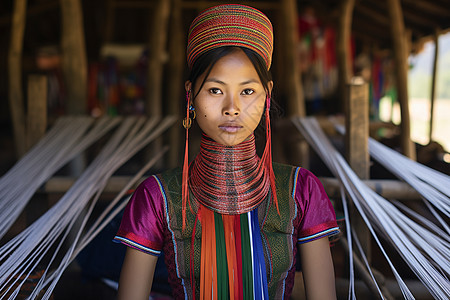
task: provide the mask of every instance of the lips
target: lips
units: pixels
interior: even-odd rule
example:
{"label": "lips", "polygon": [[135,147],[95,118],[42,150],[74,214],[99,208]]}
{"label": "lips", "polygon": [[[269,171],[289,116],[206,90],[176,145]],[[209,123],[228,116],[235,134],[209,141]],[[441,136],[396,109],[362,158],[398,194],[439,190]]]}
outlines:
{"label": "lips", "polygon": [[218,126],[220,129],[226,132],[230,133],[234,133],[240,130],[240,129],[244,127],[235,123],[226,123]]}

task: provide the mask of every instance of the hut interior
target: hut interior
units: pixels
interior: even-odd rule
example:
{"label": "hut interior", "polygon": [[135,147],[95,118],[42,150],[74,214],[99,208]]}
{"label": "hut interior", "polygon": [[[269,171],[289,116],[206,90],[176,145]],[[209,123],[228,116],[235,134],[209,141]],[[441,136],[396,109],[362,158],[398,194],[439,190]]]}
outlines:
{"label": "hut interior", "polygon": [[[72,208],[73,214],[54,224],[54,242],[44,240],[50,251],[58,250],[56,258],[44,253],[27,279],[31,290],[20,289],[20,294],[49,299],[111,299],[115,297],[115,286],[124,249],[109,242],[120,219],[120,208],[125,202],[124,194],[145,176],[181,164],[184,134],[180,125],[184,107],[185,47],[189,22],[204,8],[228,1],[160,0],[63,0],[9,0],[0,2],[0,71],[6,76],[0,76],[0,198],[0,207],[11,207],[7,224],[0,227],[0,270],[20,269],[37,250],[28,244],[9,246],[19,237],[26,242],[30,232],[41,234],[42,218],[53,211],[60,213],[59,203],[73,204],[81,188],[76,188],[93,174],[110,180],[98,182],[98,187],[78,196],[85,200]],[[275,48],[272,72],[274,78],[276,107],[273,124],[273,160],[306,167],[319,176],[341,215],[342,235],[333,247],[339,299],[347,298],[352,271],[348,267],[350,260],[354,266],[356,296],[361,299],[380,298],[393,299],[410,298],[396,278],[402,277],[412,294],[419,299],[431,299],[450,294],[448,282],[437,292],[410,264],[380,224],[373,226],[385,233],[379,241],[373,234],[367,220],[372,220],[363,200],[351,196],[354,189],[364,190],[368,199],[379,199],[358,184],[363,184],[416,217],[416,223],[425,223],[423,216],[440,229],[448,251],[449,240],[448,221],[450,200],[448,191],[439,190],[438,202],[421,200],[433,193],[416,181],[423,172],[422,165],[427,165],[445,175],[428,174],[443,186],[450,180],[449,150],[432,139],[434,102],[436,97],[439,36],[450,33],[450,0],[259,0],[255,1],[234,1],[260,8],[274,22]],[[412,142],[408,86],[408,55],[420,53],[428,40],[435,43],[430,101],[429,144],[421,145]],[[374,159],[380,153],[393,157],[378,141],[419,164],[403,163],[413,170],[398,181],[396,172],[387,166],[395,164],[382,158]],[[385,96],[400,104],[401,123],[379,119],[380,99]],[[334,147],[346,157],[349,166],[359,179],[343,179],[338,176],[339,170],[347,170],[345,164],[326,164],[327,158],[339,162],[338,154],[329,157],[318,150],[322,147],[333,153]],[[23,273],[10,271],[9,276],[0,275],[0,296],[11,295]],[[165,276],[163,270],[155,283],[155,297],[169,297]],[[352,220],[364,257],[346,235],[348,219]],[[322,129],[333,144],[311,140],[309,129],[319,137]],[[22,246],[30,250],[14,261],[3,254],[19,252]],[[349,199],[349,214],[343,217],[342,188]],[[303,299],[301,284],[297,284],[292,299]],[[103,173],[91,164],[108,164],[112,169]],[[129,133],[127,142],[135,148],[114,140],[124,138],[124,131]],[[199,128],[194,126],[193,140],[199,139]],[[385,251],[394,263],[396,272],[384,256]],[[198,143],[192,142],[190,152],[195,154]],[[441,272],[449,276],[448,261]],[[315,116],[319,125],[310,120],[305,116]],[[22,181],[13,188],[9,182]],[[44,273],[45,281],[37,283]]]}

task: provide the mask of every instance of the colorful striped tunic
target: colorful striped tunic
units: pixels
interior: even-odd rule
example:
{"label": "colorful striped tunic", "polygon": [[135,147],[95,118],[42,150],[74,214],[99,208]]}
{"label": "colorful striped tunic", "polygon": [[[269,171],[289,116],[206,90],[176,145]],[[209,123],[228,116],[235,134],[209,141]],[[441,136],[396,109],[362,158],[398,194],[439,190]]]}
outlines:
{"label": "colorful striped tunic", "polygon": [[[169,272],[169,281],[173,289],[174,299],[190,299],[203,297],[214,299],[244,299],[289,299],[293,285],[295,269],[295,260],[298,243],[305,243],[326,236],[339,233],[334,210],[319,180],[309,170],[274,163],[279,211],[267,199],[252,211],[238,216],[223,215],[211,211],[197,202],[191,193],[191,207],[187,209],[186,222],[186,229],[182,231],[181,168],[175,169],[150,177],[139,185],[125,210],[120,228],[115,238],[116,241],[149,254],[158,256],[164,251],[165,262]],[[200,291],[201,274],[200,265],[202,249],[209,256],[202,247],[202,232],[212,228],[202,228],[202,218],[213,218],[216,227],[215,232],[216,240],[213,246],[217,264],[211,267],[215,270],[216,291],[208,291],[212,295],[204,295],[205,291]],[[226,267],[219,265],[232,263],[237,265],[240,274],[229,274]],[[238,292],[232,286],[239,286]],[[232,246],[228,236],[232,236]]]}

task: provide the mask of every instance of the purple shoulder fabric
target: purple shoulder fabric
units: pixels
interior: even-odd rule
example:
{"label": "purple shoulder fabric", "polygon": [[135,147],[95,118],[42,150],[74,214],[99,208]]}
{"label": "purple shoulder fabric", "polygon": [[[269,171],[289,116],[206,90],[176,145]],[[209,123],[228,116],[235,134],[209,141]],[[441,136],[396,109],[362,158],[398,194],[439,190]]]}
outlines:
{"label": "purple shoulder fabric", "polygon": [[339,228],[336,221],[336,217],[334,209],[321,183],[317,177],[309,171],[299,167],[296,171],[294,185],[293,196],[296,201],[300,211],[300,216],[301,218],[298,231],[298,243],[303,243],[315,240],[327,236],[333,235],[339,233]]}
{"label": "purple shoulder fabric", "polygon": [[156,177],[152,176],[142,182],[135,191],[125,209],[120,227],[117,234],[114,239],[115,242],[119,242],[149,254],[159,256],[162,250],[164,238],[163,234],[166,224],[164,208],[164,201],[161,189]]}

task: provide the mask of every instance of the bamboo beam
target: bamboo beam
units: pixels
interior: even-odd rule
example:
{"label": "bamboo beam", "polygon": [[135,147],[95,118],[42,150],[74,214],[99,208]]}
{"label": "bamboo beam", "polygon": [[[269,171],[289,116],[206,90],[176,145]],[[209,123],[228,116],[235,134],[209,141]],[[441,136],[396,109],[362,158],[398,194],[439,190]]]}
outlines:
{"label": "bamboo beam", "polygon": [[400,0],[387,0],[389,14],[391,21],[391,36],[393,45],[394,59],[396,65],[395,72],[397,91],[398,98],[401,109],[401,143],[403,154],[408,157],[414,160],[416,159],[415,149],[410,137],[410,125],[409,102],[407,86],[407,68],[408,70],[407,56],[408,52],[406,48],[405,31],[402,11],[400,3]]}
{"label": "bamboo beam", "polygon": [[[363,180],[364,183],[370,188],[386,199],[395,199],[403,202],[422,201],[421,195],[408,184],[398,180],[375,180]],[[75,177],[59,176],[54,176],[45,183],[39,191],[45,193],[65,193],[75,182],[77,178]],[[116,193],[122,190],[125,185],[131,180],[132,176],[114,176],[109,179],[104,191],[107,193]],[[340,183],[336,178],[324,177],[319,177],[319,179],[322,183],[327,194],[331,197],[340,197]],[[142,177],[139,182],[143,181],[146,177]]]}
{"label": "bamboo beam", "polygon": [[439,48],[439,31],[437,28],[434,35],[435,50],[434,53],[433,67],[432,80],[431,86],[430,105],[430,111],[429,132],[429,141],[431,144],[433,131],[434,111],[434,108],[436,92],[436,83],[437,71],[437,67]]}
{"label": "bamboo beam", "polygon": [[27,150],[36,144],[44,135],[46,131],[47,123],[47,77],[43,75],[30,75],[28,79],[28,98],[27,121]]}
{"label": "bamboo beam", "polygon": [[430,14],[443,16],[444,17],[448,17],[450,14],[450,9],[449,7],[445,5],[440,5],[433,2],[435,1],[431,1],[425,0],[427,1],[413,0],[402,0],[405,4],[406,5],[411,6],[413,10],[419,11],[426,12]]}
{"label": "bamboo beam", "polygon": [[384,14],[380,13],[376,10],[375,11],[372,7],[368,7],[360,3],[360,4],[356,5],[355,8],[355,16],[358,14],[362,14],[366,20],[366,22],[368,18],[384,26],[389,26],[390,22],[389,18]]}
{"label": "bamboo beam", "polygon": [[[173,0],[173,5],[170,26],[169,55],[170,59],[169,60],[168,72],[170,75],[169,81],[168,100],[170,102],[169,109],[169,114],[177,117],[178,120],[181,120],[181,113],[180,109],[183,102],[183,73],[185,56],[184,37],[184,33],[182,25],[182,15],[181,0]],[[181,164],[181,153],[182,147],[180,135],[181,135],[181,126],[174,126],[169,130],[170,145],[168,161],[171,168]]]}
{"label": "bamboo beam", "polygon": [[[346,85],[350,82],[352,75],[352,71],[350,57],[351,53],[350,44],[352,21],[353,10],[355,5],[355,0],[345,0],[341,2],[338,33],[337,50],[338,65],[339,91],[341,102],[345,106],[345,99],[347,99],[347,94]],[[343,107],[344,112],[345,111],[345,107]]]}
{"label": "bamboo beam", "polygon": [[25,0],[16,0],[14,3],[13,16],[11,30],[11,41],[9,49],[8,58],[9,97],[9,103],[12,121],[16,154],[19,159],[26,151],[25,136],[25,122],[23,98],[22,75],[22,60],[23,40],[25,28],[27,1]]}
{"label": "bamboo beam", "polygon": [[87,103],[87,63],[83,24],[83,16],[80,0],[61,0],[62,24],[62,41],[61,39],[63,57],[62,60],[63,72],[67,90],[67,98],[66,111],[70,114],[82,114],[86,113]]}

